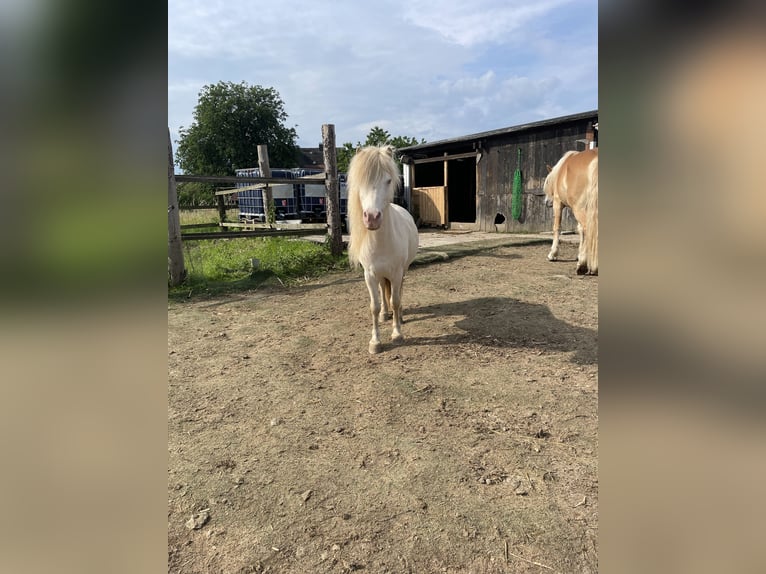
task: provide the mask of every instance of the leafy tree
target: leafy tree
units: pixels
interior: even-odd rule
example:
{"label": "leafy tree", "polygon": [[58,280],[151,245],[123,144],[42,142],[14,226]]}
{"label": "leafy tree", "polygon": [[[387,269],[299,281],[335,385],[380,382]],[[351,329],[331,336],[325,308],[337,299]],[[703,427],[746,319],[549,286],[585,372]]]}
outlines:
{"label": "leafy tree", "polygon": [[287,117],[282,100],[276,90],[259,86],[249,86],[245,83],[219,82],[204,86],[200,92],[198,103],[194,111],[194,121],[189,128],[181,127],[176,156],[178,165],[186,173],[202,175],[234,175],[237,168],[253,167],[258,165],[257,145],[267,144],[270,166],[291,167],[297,166],[297,131],[284,125]]}
{"label": "leafy tree", "polygon": [[402,148],[416,145],[426,143],[426,141],[424,138],[419,141],[415,138],[411,138],[406,136],[396,136],[398,137],[391,138],[388,143],[398,149]]}
{"label": "leafy tree", "polygon": [[375,125],[368,134],[364,146],[380,146],[389,143],[391,136],[389,132]]}
{"label": "leafy tree", "polygon": [[397,149],[427,142],[424,138],[419,142],[415,137],[400,136],[392,137],[389,132],[378,126],[374,126],[368,134],[364,144],[358,141],[356,146],[349,142],[344,143],[337,155],[338,172],[346,172],[351,159],[358,149],[364,146],[370,146],[391,145]]}
{"label": "leafy tree", "polygon": [[195,182],[183,182],[177,184],[177,188],[178,202],[180,206],[188,207],[192,206],[197,207],[216,207],[216,197],[213,193],[215,189],[214,186],[208,184]]}
{"label": "leafy tree", "polygon": [[[336,160],[338,172],[341,173],[346,173],[350,162],[357,149],[352,143],[346,142],[337,152]],[[360,143],[357,147],[361,147]]]}

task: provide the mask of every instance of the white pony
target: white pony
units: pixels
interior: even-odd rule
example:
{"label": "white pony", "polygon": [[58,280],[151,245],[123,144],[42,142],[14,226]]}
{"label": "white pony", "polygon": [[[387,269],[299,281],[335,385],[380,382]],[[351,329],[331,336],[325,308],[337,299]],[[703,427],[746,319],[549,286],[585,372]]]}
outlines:
{"label": "white pony", "polygon": [[399,185],[399,171],[392,157],[393,148],[389,146],[369,146],[358,150],[350,163],[348,171],[348,220],[350,231],[350,238],[348,250],[350,262],[355,266],[361,263],[371,300],[372,334],[368,349],[371,354],[380,353],[379,321],[385,321],[388,315],[389,303],[393,314],[392,342],[403,342],[401,330],[402,319],[401,298],[403,278],[416,254],[418,246],[418,231],[412,216],[402,207],[393,203],[394,193]]}

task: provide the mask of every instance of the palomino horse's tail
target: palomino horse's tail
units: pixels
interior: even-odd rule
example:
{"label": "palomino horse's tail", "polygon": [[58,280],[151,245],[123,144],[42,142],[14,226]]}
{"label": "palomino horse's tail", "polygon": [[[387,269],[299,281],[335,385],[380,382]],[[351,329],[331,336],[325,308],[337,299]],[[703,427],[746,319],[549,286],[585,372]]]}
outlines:
{"label": "palomino horse's tail", "polygon": [[594,275],[598,275],[598,154],[588,167],[588,177],[589,183],[586,193],[586,220],[584,242],[585,240],[585,252],[587,259],[588,272]]}

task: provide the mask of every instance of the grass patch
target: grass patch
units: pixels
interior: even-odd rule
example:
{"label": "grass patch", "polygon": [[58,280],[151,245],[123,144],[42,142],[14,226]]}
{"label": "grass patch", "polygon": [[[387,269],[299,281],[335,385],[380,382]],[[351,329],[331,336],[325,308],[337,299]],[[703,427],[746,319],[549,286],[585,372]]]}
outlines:
{"label": "grass patch", "polygon": [[[217,208],[211,208],[209,209],[180,209],[179,213],[179,217],[182,233],[204,233],[221,231],[219,216]],[[227,222],[235,222],[239,220],[239,212],[238,208],[231,208],[226,211]],[[185,226],[196,226],[192,228],[185,227]],[[207,225],[207,227],[199,227],[203,225]]]}
{"label": "grass patch", "polygon": [[[176,300],[186,299],[194,295],[213,295],[228,292],[247,291],[270,281],[276,284],[292,285],[334,270],[348,270],[348,260],[345,254],[339,259],[333,258],[327,245],[303,240],[275,237],[263,238],[239,238],[186,242],[183,247],[187,277],[180,286],[169,288],[169,298]],[[252,260],[258,260],[255,268]]]}
{"label": "grass patch", "polygon": [[[212,208],[208,209],[179,209],[179,218],[181,226],[186,225],[209,223],[213,228],[218,229],[219,219],[217,208]],[[231,208],[226,211],[227,221],[238,221],[239,217],[239,212],[238,208]]]}

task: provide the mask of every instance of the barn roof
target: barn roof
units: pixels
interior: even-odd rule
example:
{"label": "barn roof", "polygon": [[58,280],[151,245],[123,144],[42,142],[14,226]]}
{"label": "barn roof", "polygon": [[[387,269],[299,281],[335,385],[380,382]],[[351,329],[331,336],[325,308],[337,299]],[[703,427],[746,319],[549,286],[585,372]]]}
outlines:
{"label": "barn roof", "polygon": [[598,117],[598,109],[586,112],[553,118],[494,130],[421,144],[400,148],[397,152],[411,154],[419,151],[442,146],[449,146],[453,144],[463,144],[471,142],[510,134],[575,121]]}
{"label": "barn roof", "polygon": [[311,168],[324,169],[324,157],[323,150],[319,147],[314,148],[300,148],[298,160],[299,166],[303,168]]}

